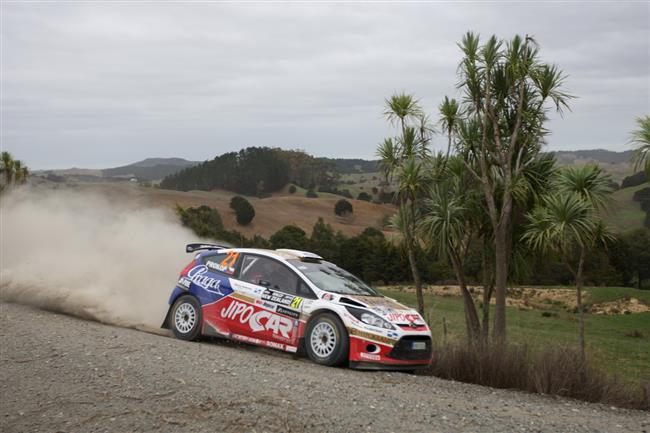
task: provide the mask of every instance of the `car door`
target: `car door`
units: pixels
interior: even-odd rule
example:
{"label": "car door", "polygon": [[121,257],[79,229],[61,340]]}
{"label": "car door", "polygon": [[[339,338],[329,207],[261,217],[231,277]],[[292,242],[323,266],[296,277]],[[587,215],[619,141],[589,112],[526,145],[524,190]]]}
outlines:
{"label": "car door", "polygon": [[198,297],[202,307],[204,327],[203,332],[207,334],[228,335],[230,331],[227,325],[220,316],[220,306],[233,294],[232,279],[237,274],[241,256],[239,252],[232,251],[227,253],[211,254],[204,255],[196,266],[189,270],[187,277],[194,286],[194,292]]}
{"label": "car door", "polygon": [[233,331],[240,335],[246,336],[250,342],[288,350],[293,350],[298,344],[298,330],[303,298],[296,295],[299,282],[299,277],[294,271],[284,264],[270,257],[253,254],[245,254],[242,260],[237,283],[233,285],[235,292],[231,305],[222,314],[230,321]]}

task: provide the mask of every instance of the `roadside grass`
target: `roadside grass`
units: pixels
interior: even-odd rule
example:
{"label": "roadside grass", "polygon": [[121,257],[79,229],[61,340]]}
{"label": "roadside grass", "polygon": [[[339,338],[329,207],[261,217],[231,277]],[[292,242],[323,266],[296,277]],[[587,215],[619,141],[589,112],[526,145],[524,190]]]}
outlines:
{"label": "roadside grass", "polygon": [[[624,315],[601,315],[587,314],[585,318],[586,338],[589,359],[595,364],[612,374],[630,381],[638,382],[650,380],[650,312]],[[509,306],[507,310],[509,342],[520,344],[525,344],[534,352],[554,346],[578,347],[578,316],[559,305],[551,305],[551,310],[521,310]],[[439,347],[443,345],[443,318],[446,323],[448,342],[463,341],[466,337],[463,306],[460,297],[443,297],[425,294],[426,317],[431,327],[435,345]],[[605,302],[623,298],[629,296],[648,302],[650,298],[650,293],[629,288],[611,287],[588,288],[589,302]],[[411,306],[416,306],[416,298],[414,293],[391,290],[381,290],[384,294]],[[491,307],[491,320],[495,314]]]}

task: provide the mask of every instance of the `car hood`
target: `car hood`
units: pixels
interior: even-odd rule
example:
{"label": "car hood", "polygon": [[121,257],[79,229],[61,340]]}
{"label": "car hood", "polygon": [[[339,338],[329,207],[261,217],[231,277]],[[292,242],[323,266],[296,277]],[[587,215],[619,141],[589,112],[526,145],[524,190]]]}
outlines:
{"label": "car hood", "polygon": [[361,304],[372,311],[390,322],[399,324],[418,323],[425,323],[417,311],[402,304],[388,297],[360,296],[341,296],[339,302],[346,303],[346,300],[351,300],[355,303]]}

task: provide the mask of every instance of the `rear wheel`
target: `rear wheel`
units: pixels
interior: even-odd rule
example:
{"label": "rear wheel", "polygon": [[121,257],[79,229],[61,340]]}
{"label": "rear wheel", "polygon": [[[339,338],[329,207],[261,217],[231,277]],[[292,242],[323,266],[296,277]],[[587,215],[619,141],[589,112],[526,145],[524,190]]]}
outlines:
{"label": "rear wheel", "polygon": [[324,313],[319,315],[309,322],[305,335],[305,347],[308,357],[313,361],[321,365],[336,366],[343,364],[348,359],[349,345],[349,338],[346,329],[338,317],[331,313]]}
{"label": "rear wheel", "polygon": [[183,295],[173,304],[171,315],[171,327],[174,334],[177,338],[190,341],[195,339],[199,336],[202,318],[200,305],[195,297],[188,295]]}

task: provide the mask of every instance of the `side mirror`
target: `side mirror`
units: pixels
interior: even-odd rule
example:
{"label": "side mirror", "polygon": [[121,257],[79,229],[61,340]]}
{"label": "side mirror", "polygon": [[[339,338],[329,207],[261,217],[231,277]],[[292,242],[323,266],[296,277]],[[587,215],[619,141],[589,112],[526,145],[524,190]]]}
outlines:
{"label": "side mirror", "polygon": [[265,280],[261,280],[261,278],[258,283],[258,284],[268,288],[269,287],[271,286],[271,283]]}

